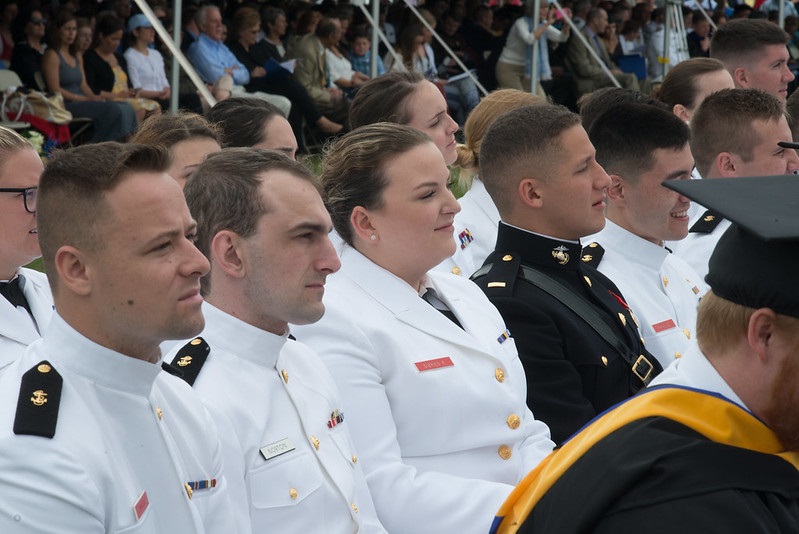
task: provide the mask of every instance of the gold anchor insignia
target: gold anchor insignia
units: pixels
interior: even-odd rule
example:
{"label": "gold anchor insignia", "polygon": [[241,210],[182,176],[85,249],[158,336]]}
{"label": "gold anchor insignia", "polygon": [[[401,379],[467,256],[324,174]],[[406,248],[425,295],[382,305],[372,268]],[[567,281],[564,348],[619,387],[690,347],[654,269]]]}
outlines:
{"label": "gold anchor insignia", "polygon": [[190,365],[192,361],[192,357],[187,355],[180,358],[180,359],[177,363],[178,366],[183,367]]}
{"label": "gold anchor insignia", "polygon": [[560,265],[565,265],[569,262],[570,257],[568,253],[568,249],[564,245],[560,245],[552,250],[551,254],[553,258],[557,260]]}
{"label": "gold anchor insignia", "polygon": [[42,390],[37,390],[32,393],[34,395],[30,399],[33,404],[37,406],[42,406],[48,401],[47,397],[47,393]]}
{"label": "gold anchor insignia", "polygon": [[588,262],[592,261],[593,257],[593,256],[589,254],[584,254],[581,261]]}
{"label": "gold anchor insignia", "polygon": [[708,215],[703,218],[703,221],[708,222],[710,222],[714,220],[716,218],[712,215]]}

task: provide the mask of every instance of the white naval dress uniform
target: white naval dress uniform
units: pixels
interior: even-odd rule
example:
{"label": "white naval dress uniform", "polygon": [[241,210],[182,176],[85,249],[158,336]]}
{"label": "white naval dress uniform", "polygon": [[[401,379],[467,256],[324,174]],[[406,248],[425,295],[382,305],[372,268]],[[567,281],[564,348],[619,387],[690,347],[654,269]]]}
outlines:
{"label": "white naval dress uniform", "polygon": [[24,278],[24,284],[20,286],[30,306],[35,323],[24,308],[16,308],[6,299],[0,296],[0,370],[22,356],[29,345],[41,337],[41,333],[49,324],[53,311],[53,299],[47,278],[43,273],[25,268],[20,268],[17,273]]}
{"label": "white naval dress uniform", "polygon": [[513,339],[508,337],[503,319],[475,284],[464,278],[445,273],[428,272],[428,283],[464,326],[464,330],[422,299],[414,288],[350,247],[341,255],[342,269],[328,278],[325,298],[326,314],[317,324],[294,328],[297,338],[316,350],[334,375],[348,410],[347,418],[381,522],[390,533],[485,533],[489,529],[494,513],[520,479],[554,448],[546,424],[536,420],[526,405],[526,381]]}
{"label": "white naval dress uniform", "polygon": [[203,303],[206,328],[200,335],[210,346],[210,352],[193,386],[196,391],[219,421],[219,428],[231,428],[235,435],[224,439],[226,472],[232,489],[231,496],[238,515],[251,524],[253,533],[279,532],[317,533],[385,533],[378,520],[364,476],[349,433],[350,416],[341,404],[339,394],[331,376],[317,355],[302,343],[254,327],[222,311],[208,303]]}
{"label": "white naval dress uniform", "polygon": [[596,268],[614,282],[618,286],[636,317],[646,348],[656,356],[664,369],[673,361],[685,354],[688,349],[696,344],[695,332],[698,302],[708,289],[707,285],[688,264],[664,248],[648,241],[607,220],[603,230],[585,240],[588,245],[584,250],[583,261],[589,261],[593,244],[598,243],[605,251]]}
{"label": "white naval dress uniform", "polygon": [[[668,244],[675,254],[691,266],[700,276],[703,280],[708,273],[708,262],[717,243],[721,237],[731,225],[730,220],[722,219],[711,232],[705,233],[689,231],[688,236],[681,241]],[[706,209],[700,206],[694,217],[690,218],[689,229],[702,219],[709,216],[718,217],[714,215],[708,215]]]}
{"label": "white naval dress uniform", "polygon": [[455,215],[454,226],[454,236],[456,244],[456,250],[452,257],[447,259],[434,269],[438,271],[451,272],[468,278],[481,267],[489,254],[494,251],[498,230],[500,215],[494,203],[481,180],[475,176],[470,189],[458,200],[461,206],[461,211]]}
{"label": "white naval dress uniform", "polygon": [[[84,338],[55,313],[43,339],[34,343],[21,358],[6,368],[0,377],[0,532],[5,534],[64,533],[96,534],[109,533],[227,534],[237,532],[222,467],[221,447],[213,422],[201,402],[184,382],[162,371],[161,366],[119,354]],[[46,398],[48,403],[59,403],[57,394],[48,398],[48,390],[28,392],[21,388],[21,376],[30,370],[55,372],[39,364],[45,359],[63,379],[54,437],[14,434],[18,395],[21,403]],[[186,485],[197,488],[190,495]]]}

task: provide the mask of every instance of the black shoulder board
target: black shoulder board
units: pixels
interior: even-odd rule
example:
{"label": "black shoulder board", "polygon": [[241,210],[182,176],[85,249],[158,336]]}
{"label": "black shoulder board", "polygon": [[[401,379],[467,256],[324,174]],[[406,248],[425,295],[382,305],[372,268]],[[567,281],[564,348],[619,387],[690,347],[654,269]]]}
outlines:
{"label": "black shoulder board", "polygon": [[583,248],[581,258],[582,262],[595,268],[597,268],[601,261],[605,251],[603,247],[598,242],[593,242]]}
{"label": "black shoulder board", "polygon": [[180,377],[190,385],[193,385],[203,366],[210,352],[210,347],[206,341],[200,337],[196,337],[180,349],[172,361],[171,366],[175,367],[183,374]]}
{"label": "black shoulder board", "polygon": [[690,233],[712,233],[718,225],[723,219],[719,214],[708,209],[689,230]]}
{"label": "black shoulder board", "polygon": [[496,256],[493,263],[484,265],[469,278],[479,285],[489,298],[496,297],[512,296],[514,287],[519,275],[519,271],[521,264],[521,258],[518,254],[512,253],[508,253],[501,256]]}
{"label": "black shoulder board", "polygon": [[164,371],[171,375],[175,376],[182,379],[185,374],[177,368],[170,364],[162,361],[161,367],[163,371]]}
{"label": "black shoulder board", "polygon": [[16,413],[13,430],[16,435],[35,435],[52,439],[55,435],[63,381],[61,375],[52,367],[48,361],[43,360],[30,369],[22,376]]}

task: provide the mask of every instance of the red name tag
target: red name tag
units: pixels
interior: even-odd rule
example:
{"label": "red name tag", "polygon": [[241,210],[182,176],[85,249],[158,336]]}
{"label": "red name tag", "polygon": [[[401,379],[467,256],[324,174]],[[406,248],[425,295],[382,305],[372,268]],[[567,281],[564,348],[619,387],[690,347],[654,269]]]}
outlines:
{"label": "red name tag", "polygon": [[455,366],[450,357],[443,357],[440,358],[424,361],[414,363],[418,371],[422,372],[434,370],[442,368]]}
{"label": "red name tag", "polygon": [[657,323],[652,325],[654,332],[657,333],[676,327],[675,323],[672,319],[668,319],[668,320]]}
{"label": "red name tag", "polygon": [[134,505],[134,511],[137,521],[141,518],[149,505],[149,500],[145,490],[144,490],[137,500]]}

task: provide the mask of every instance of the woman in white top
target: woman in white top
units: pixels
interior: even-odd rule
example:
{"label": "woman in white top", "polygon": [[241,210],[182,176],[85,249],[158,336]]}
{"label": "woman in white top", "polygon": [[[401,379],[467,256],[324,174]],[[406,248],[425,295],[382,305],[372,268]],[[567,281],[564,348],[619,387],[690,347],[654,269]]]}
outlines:
{"label": "woman in white top", "polygon": [[380,519],[389,532],[477,534],[487,532],[497,508],[525,473],[537,465],[553,448],[546,425],[536,420],[526,405],[526,383],[515,345],[498,313],[476,285],[462,277],[428,271],[454,251],[452,222],[460,207],[449,189],[449,172],[439,148],[419,130],[397,124],[379,123],[359,128],[334,143],[327,155],[322,176],[323,194],[337,232],[348,245],[341,254],[341,271],[329,277],[324,302],[327,312],[317,324],[294,328],[297,338],[317,350],[340,386],[346,418]]}
{"label": "woman in white top", "polygon": [[460,167],[459,182],[461,190],[468,190],[459,200],[462,209],[455,217],[455,228],[454,237],[456,245],[455,253],[439,265],[436,269],[468,277],[480,268],[485,260],[495,247],[500,217],[499,213],[485,186],[477,175],[479,167],[479,156],[483,138],[488,129],[499,116],[512,110],[531,105],[548,102],[543,98],[529,92],[512,89],[499,89],[485,96],[468,117],[464,128],[465,144],[458,144],[456,166]]}
{"label": "woman in white top", "polygon": [[131,85],[136,89],[140,89],[139,93],[140,97],[164,101],[169,100],[171,93],[170,85],[166,78],[163,58],[159,51],[148,47],[155,41],[155,31],[148,19],[141,14],[132,16],[128,24],[128,29],[134,40],[130,47],[123,54],[126,61]]}
{"label": "woman in white top", "polygon": [[12,130],[0,127],[0,229],[0,332],[0,370],[22,356],[29,344],[37,340],[48,325],[52,316],[53,300],[47,279],[43,273],[23,267],[41,256],[37,231],[36,202],[40,176],[43,171],[42,160],[29,142]]}
{"label": "woman in white top", "polygon": [[448,165],[454,163],[457,157],[457,144],[455,134],[458,129],[457,123],[449,116],[447,103],[439,88],[415,71],[394,71],[375,78],[363,85],[354,98],[350,110],[349,120],[352,129],[379,122],[389,122],[407,125],[423,132],[429,136],[440,150]]}

